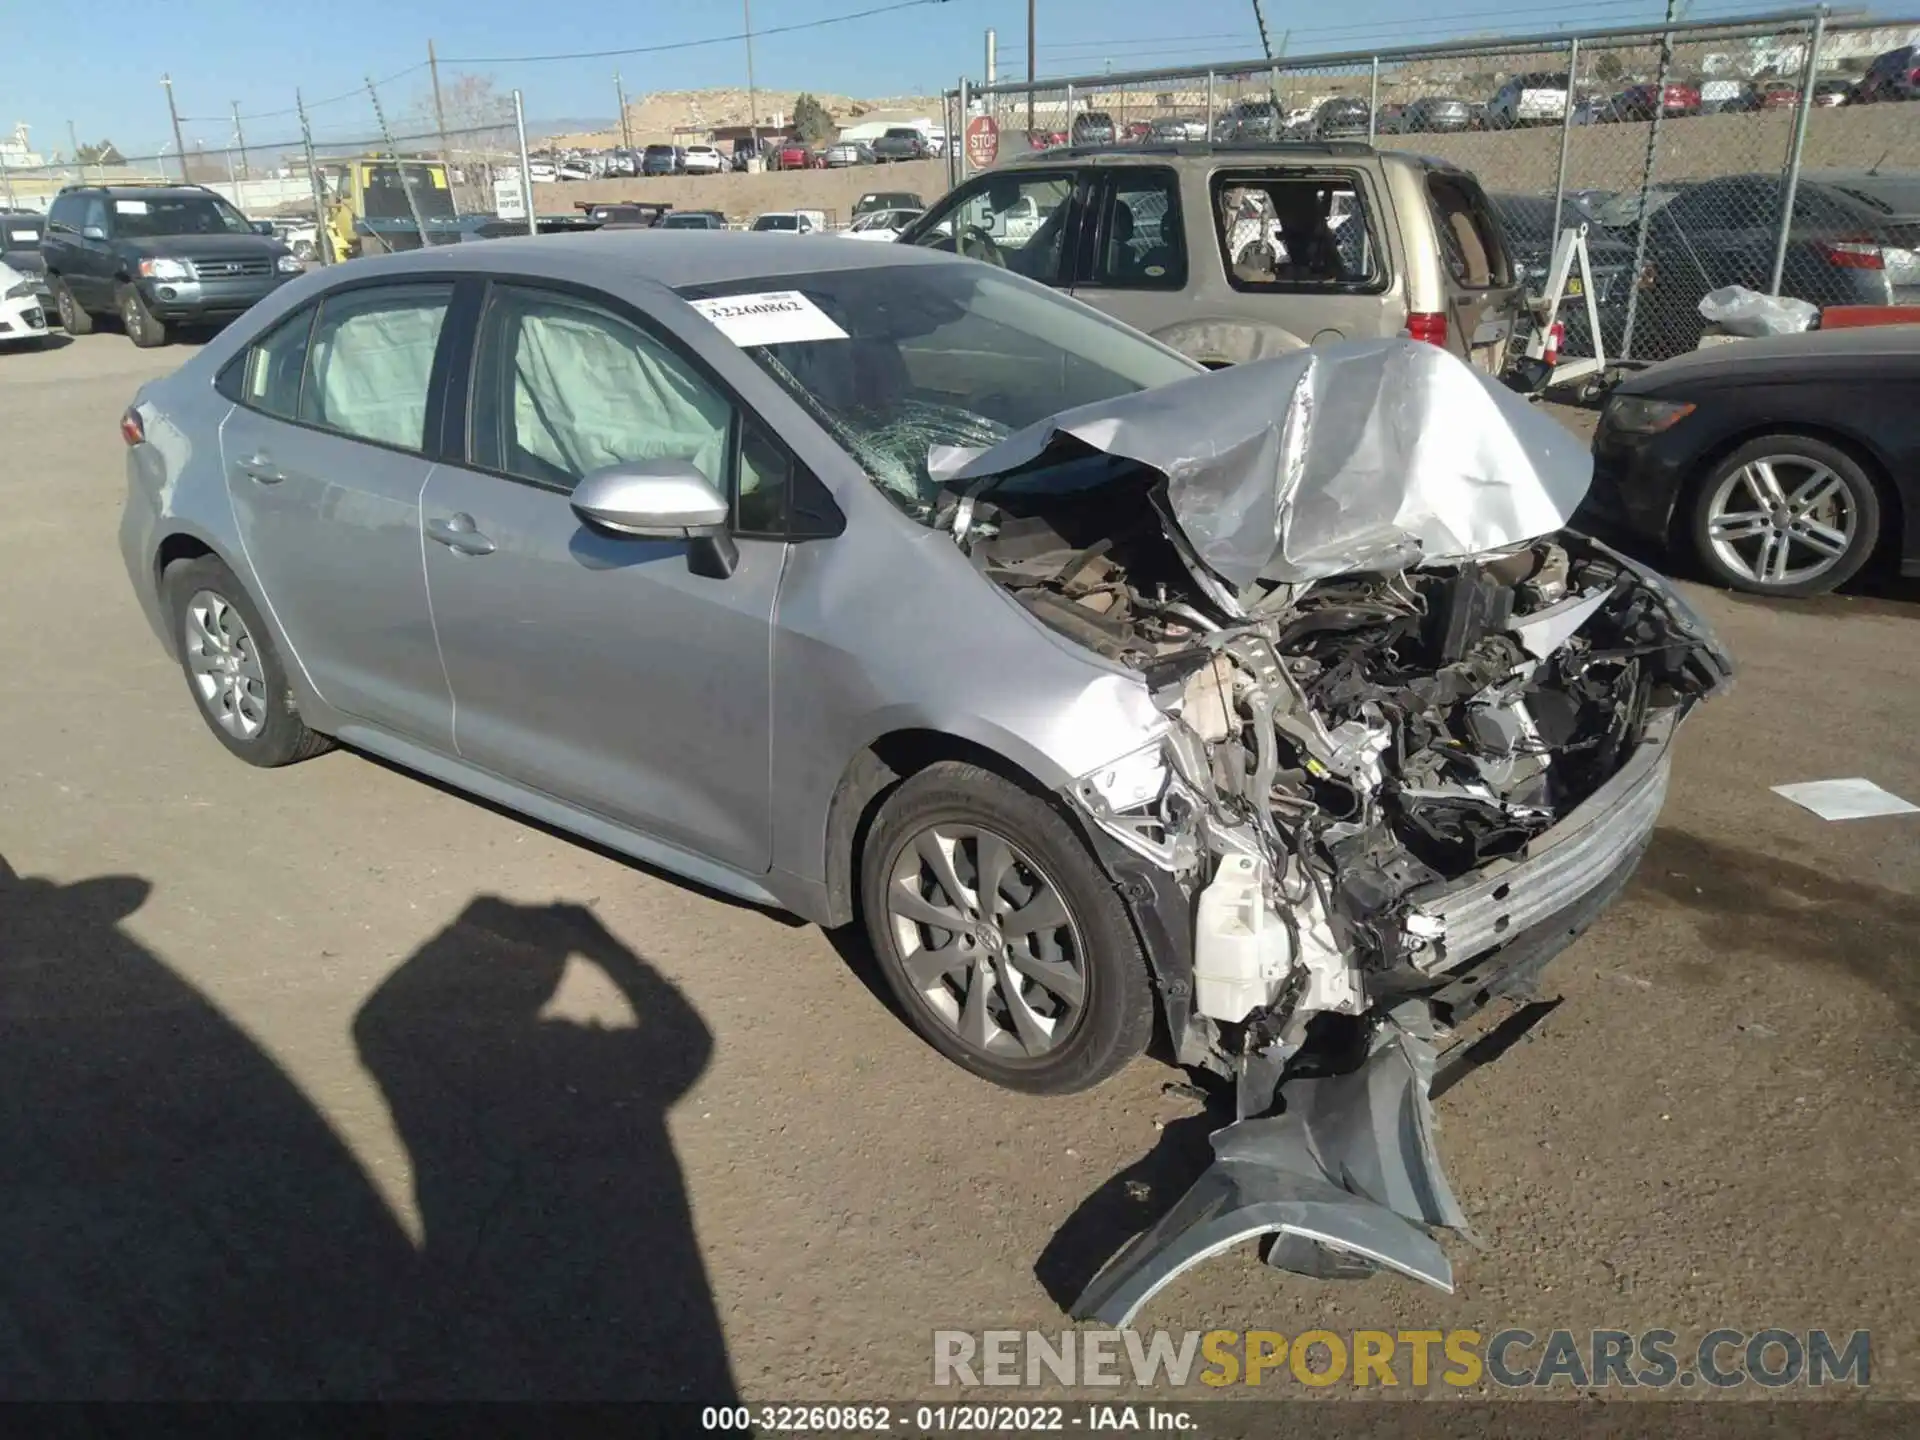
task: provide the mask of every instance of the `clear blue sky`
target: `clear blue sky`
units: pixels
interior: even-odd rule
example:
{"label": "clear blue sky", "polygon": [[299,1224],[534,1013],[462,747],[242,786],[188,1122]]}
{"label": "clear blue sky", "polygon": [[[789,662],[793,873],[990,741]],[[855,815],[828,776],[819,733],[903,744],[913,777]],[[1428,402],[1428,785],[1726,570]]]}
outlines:
{"label": "clear blue sky", "polygon": [[[183,116],[220,117],[239,101],[249,145],[291,141],[299,130],[290,110],[297,84],[311,103],[317,139],[376,134],[365,94],[334,101],[372,75],[379,81],[423,60],[431,36],[442,58],[443,84],[463,71],[524,91],[530,120],[614,116],[612,73],[619,68],[630,96],[650,90],[745,84],[745,49],[738,41],[662,54],[544,63],[499,58],[663,44],[740,33],[743,18],[737,0],[701,5],[621,4],[598,0],[166,0],[91,0],[64,21],[26,27],[30,39],[0,85],[0,130],[26,120],[36,149],[66,151],[69,120],[83,142],[109,137],[128,155],[158,152],[169,136],[161,73],[171,72]],[[763,38],[753,48],[759,84],[866,96],[936,90],[981,72],[984,30],[998,29],[1004,75],[1025,73],[1025,0],[947,0],[837,25]],[[1040,74],[1069,75],[1260,53],[1250,0],[1037,0]],[[1665,0],[1542,0],[1521,8],[1483,0],[1436,6],[1429,0],[1357,0],[1336,7],[1265,0],[1274,38],[1289,30],[1288,52],[1299,54],[1498,32],[1635,23],[1662,15]],[[858,12],[889,0],[752,0],[754,31]],[[382,86],[382,98],[397,119],[427,93],[424,69]],[[1777,8],[1760,0],[1694,0],[1696,16]],[[226,145],[231,123],[186,124],[188,145]]]}

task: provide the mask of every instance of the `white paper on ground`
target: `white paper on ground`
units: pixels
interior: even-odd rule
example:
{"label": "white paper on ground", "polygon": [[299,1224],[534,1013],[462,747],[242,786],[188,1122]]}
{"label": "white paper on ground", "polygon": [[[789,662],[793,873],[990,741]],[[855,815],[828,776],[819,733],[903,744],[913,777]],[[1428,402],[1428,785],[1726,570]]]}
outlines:
{"label": "white paper on ground", "polygon": [[742,347],[783,344],[848,338],[846,332],[799,291],[757,293],[691,301],[692,307],[715,325],[732,343]]}
{"label": "white paper on ground", "polygon": [[1897,796],[1864,778],[1847,778],[1791,784],[1771,787],[1773,792],[1829,821],[1899,814],[1920,813],[1920,807]]}

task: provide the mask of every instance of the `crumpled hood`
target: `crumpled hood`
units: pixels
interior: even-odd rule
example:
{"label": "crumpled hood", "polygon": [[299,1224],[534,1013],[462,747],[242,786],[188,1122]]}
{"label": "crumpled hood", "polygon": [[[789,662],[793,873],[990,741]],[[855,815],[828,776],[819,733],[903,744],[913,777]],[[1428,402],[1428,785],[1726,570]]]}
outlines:
{"label": "crumpled hood", "polygon": [[1059,413],[981,451],[933,446],[927,464],[936,480],[963,482],[1011,471],[1067,440],[1137,462],[1164,474],[1173,518],[1199,562],[1237,591],[1258,579],[1294,584],[1356,571],[1383,571],[1469,557],[1563,529],[1589,487],[1591,458],[1573,435],[1520,397],[1437,346],[1403,339],[1343,343],[1294,352]]}

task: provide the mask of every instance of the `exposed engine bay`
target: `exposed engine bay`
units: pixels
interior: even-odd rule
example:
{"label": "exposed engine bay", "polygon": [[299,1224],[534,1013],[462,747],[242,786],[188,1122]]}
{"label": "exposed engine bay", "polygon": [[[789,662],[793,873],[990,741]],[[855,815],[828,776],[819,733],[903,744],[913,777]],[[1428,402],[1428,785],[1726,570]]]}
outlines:
{"label": "exposed engine bay", "polygon": [[[1732,667],[1709,629],[1664,579],[1565,527],[1591,481],[1591,461],[1565,429],[1436,347],[1399,339],[1318,347],[1066,411],[979,450],[931,446],[926,469],[944,491],[928,522],[947,531],[984,577],[1045,627],[1137,675],[1165,723],[1154,739],[1065,788],[1136,918],[1181,1063],[1231,1085],[1234,1119],[1213,1134],[1214,1161],[1169,1213],[1112,1259],[1074,1305],[1074,1315],[1120,1326],[1178,1272],[1242,1240],[1269,1235],[1268,1265],[1325,1277],[1390,1269],[1450,1290],[1452,1268],[1433,1231],[1466,1226],[1437,1156],[1431,1100],[1444,1044],[1465,1049],[1459,1027],[1495,1002],[1532,999],[1538,975],[1622,890],[1650,840],[1665,796],[1673,731],[1690,706],[1728,684]],[[1546,1002],[1510,1014],[1524,1030]]]}
{"label": "exposed engine bay", "polygon": [[[1169,725],[1157,747],[1130,757],[1077,785],[1073,798],[1119,844],[1176,877],[1193,908],[1192,1005],[1181,1060],[1236,1082],[1241,1123],[1215,1137],[1222,1157],[1184,1204],[1213,1218],[1194,1232],[1143,1236],[1135,1248],[1194,1249],[1196,1259],[1219,1239],[1221,1213],[1255,1230],[1279,1230],[1270,1263],[1321,1274],[1329,1252],[1447,1284],[1446,1262],[1424,1228],[1463,1224],[1428,1143],[1380,1154],[1377,1114],[1411,1113],[1430,1142],[1427,1089],[1437,1023],[1450,1023],[1486,999],[1482,958],[1636,861],[1665,788],[1664,739],[1684,709],[1725,683],[1729,672],[1710,636],[1666,583],[1611,550],[1568,531],[1468,559],[1294,584],[1257,582],[1235,593],[1196,564],[1170,518],[1165,485],[1143,467],[1097,452],[1065,456],[1001,481],[957,490],[937,522],[949,527],[980,572],[1053,631],[1139,673]],[[1121,1261],[1080,1311],[1120,1324],[1156,1283],[1133,1277]],[[1356,1174],[1376,1176],[1371,1248],[1328,1228],[1326,1205],[1352,1223]],[[1556,825],[1601,806],[1603,821],[1572,827],[1599,840],[1557,844],[1557,858],[1529,852],[1557,839]],[[1276,1126],[1266,1164],[1248,1166],[1244,1127]],[[1358,1048],[1360,1061],[1331,1062],[1313,1052],[1335,1032]],[[1328,1155],[1357,1146],[1365,1156],[1332,1174]],[[1461,1004],[1456,976],[1468,972],[1479,1000]]]}

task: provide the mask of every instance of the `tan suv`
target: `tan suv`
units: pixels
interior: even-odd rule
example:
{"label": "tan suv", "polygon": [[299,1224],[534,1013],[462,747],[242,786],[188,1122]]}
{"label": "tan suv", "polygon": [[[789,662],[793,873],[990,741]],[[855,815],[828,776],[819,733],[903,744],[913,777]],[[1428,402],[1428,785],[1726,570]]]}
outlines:
{"label": "tan suv", "polygon": [[995,263],[1061,289],[1208,365],[1238,364],[1320,342],[1407,334],[1443,345],[1490,373],[1499,373],[1521,295],[1496,216],[1474,176],[1440,161],[1344,141],[1252,146],[1199,143],[1112,148],[1072,147],[1030,153],[967,180],[935,204],[899,238]]}

